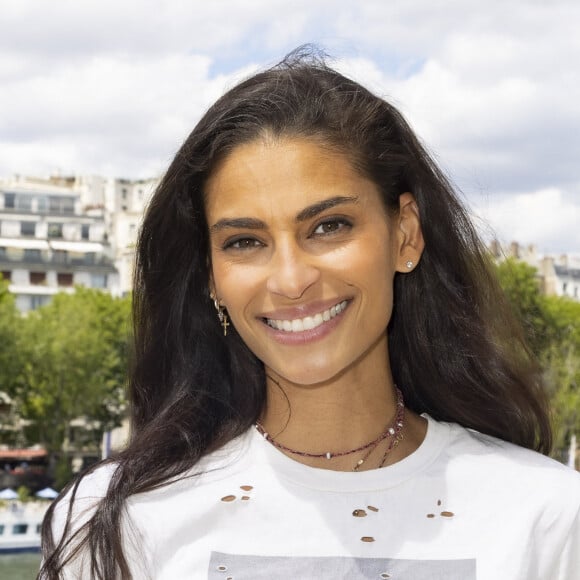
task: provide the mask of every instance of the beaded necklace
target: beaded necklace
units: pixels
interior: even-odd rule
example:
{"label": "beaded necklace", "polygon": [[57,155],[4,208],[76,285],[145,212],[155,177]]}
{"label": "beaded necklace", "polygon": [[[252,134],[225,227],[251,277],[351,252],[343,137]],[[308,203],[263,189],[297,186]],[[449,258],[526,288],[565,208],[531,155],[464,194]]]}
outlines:
{"label": "beaded necklace", "polygon": [[308,452],[292,449],[277,441],[270,435],[265,430],[261,423],[257,422],[255,426],[264,439],[277,448],[288,453],[302,457],[319,459],[322,458],[329,460],[333,458],[345,456],[368,450],[364,457],[358,460],[352,471],[357,471],[381,442],[388,438],[392,438],[384,454],[379,467],[383,467],[390,452],[403,439],[404,417],[405,408],[403,396],[401,390],[396,388],[397,400],[397,409],[394,419],[378,437],[370,442],[356,448],[347,451],[315,453]]}

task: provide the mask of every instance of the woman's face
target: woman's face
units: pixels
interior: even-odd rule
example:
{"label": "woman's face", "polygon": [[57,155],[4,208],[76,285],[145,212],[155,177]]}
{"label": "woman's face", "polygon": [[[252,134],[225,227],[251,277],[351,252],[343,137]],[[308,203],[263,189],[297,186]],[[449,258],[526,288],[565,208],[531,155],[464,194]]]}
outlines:
{"label": "woman's face", "polygon": [[210,234],[212,277],[211,286],[241,337],[269,371],[293,383],[309,385],[330,380],[343,371],[369,363],[369,353],[379,347],[386,354],[386,328],[391,315],[393,278],[396,271],[407,271],[406,260],[411,259],[405,244],[406,235],[401,212],[393,217],[387,214],[376,186],[354,169],[347,156],[322,147],[313,140],[282,138],[253,142],[239,146],[217,167],[206,184],[206,211]]}

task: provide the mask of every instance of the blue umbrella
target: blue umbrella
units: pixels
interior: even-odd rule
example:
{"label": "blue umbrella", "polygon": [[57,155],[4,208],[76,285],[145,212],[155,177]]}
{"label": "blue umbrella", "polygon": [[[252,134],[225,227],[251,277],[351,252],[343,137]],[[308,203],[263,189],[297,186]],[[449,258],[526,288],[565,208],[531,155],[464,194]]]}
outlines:
{"label": "blue umbrella", "polygon": [[47,487],[39,491],[35,494],[37,498],[38,497],[42,499],[53,499],[57,497],[58,496],[58,492],[51,488]]}
{"label": "blue umbrella", "polygon": [[11,500],[18,499],[18,495],[14,490],[10,488],[3,489],[5,490],[0,491],[0,499]]}

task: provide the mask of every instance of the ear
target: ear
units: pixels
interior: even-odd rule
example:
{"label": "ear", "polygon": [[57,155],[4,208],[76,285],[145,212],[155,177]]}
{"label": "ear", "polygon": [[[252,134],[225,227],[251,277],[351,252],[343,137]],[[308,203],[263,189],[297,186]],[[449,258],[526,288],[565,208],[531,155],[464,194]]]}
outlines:
{"label": "ear", "polygon": [[398,250],[398,254],[396,258],[396,271],[403,273],[407,273],[413,270],[417,265],[420,259],[425,245],[420,221],[418,205],[412,193],[406,192],[399,197],[399,211],[395,221],[397,225],[397,234],[399,242]]}

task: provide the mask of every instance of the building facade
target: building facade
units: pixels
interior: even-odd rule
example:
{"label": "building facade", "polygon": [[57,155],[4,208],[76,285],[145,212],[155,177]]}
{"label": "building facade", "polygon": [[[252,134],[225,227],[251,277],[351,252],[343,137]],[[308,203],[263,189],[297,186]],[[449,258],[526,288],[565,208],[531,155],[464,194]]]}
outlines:
{"label": "building facade", "polygon": [[523,261],[536,269],[539,287],[544,294],[565,297],[580,301],[580,257],[566,254],[557,256],[547,255],[540,255],[534,245],[523,245],[513,242],[507,247],[503,247],[495,240],[490,246],[491,253],[496,260],[502,260],[506,258],[512,258]]}
{"label": "building facade", "polygon": [[92,214],[83,211],[80,192],[71,187],[56,185],[45,180],[13,179],[0,182],[0,271],[3,277],[9,281],[9,289],[16,297],[16,302],[20,311],[26,312],[47,303],[54,294],[61,291],[73,291],[75,285],[101,289],[116,294],[120,294],[119,275],[114,265],[113,254],[103,210]]}
{"label": "building facade", "polygon": [[123,295],[131,291],[133,280],[133,266],[135,254],[135,246],[146,206],[158,184],[158,179],[137,180],[117,179],[108,180],[105,190],[105,196],[104,203],[106,220],[112,246],[115,264],[119,274],[119,285]]}
{"label": "building facade", "polygon": [[132,289],[135,246],[145,209],[153,193],[159,182],[159,178],[139,179],[109,178],[98,176],[61,176],[55,175],[43,181],[48,184],[65,188],[80,195],[81,210],[83,214],[103,217],[112,257],[119,276],[120,293],[124,295]]}

